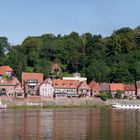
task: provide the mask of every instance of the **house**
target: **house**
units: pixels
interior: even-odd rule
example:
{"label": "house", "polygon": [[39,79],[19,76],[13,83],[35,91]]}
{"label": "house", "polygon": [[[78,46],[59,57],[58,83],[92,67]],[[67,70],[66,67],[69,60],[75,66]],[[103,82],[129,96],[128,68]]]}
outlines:
{"label": "house", "polygon": [[80,82],[77,80],[68,80],[54,79],[53,81],[54,93],[55,97],[77,97],[78,95],[77,88]]}
{"label": "house", "polygon": [[139,100],[140,98],[140,81],[136,81],[136,95]]}
{"label": "house", "polygon": [[125,93],[124,91],[125,96],[129,98],[130,97],[135,98],[136,96],[136,89],[134,85],[124,85],[124,87]]}
{"label": "house", "polygon": [[123,92],[124,92],[124,84],[120,83],[111,83],[110,85],[109,83],[110,89],[110,93],[111,93],[113,98],[114,98],[118,91]]}
{"label": "house", "polygon": [[22,88],[20,83],[16,77],[15,77],[11,80],[7,80],[3,78],[0,79],[0,96],[4,96],[17,97],[24,98],[24,92]]}
{"label": "house", "polygon": [[90,87],[88,86],[86,81],[82,81],[84,82],[80,82],[80,84],[78,86],[78,95],[85,97],[89,96],[88,97],[91,95],[90,94]]}
{"label": "house", "polygon": [[29,73],[23,72],[22,75],[22,84],[24,88],[25,94],[25,98],[26,96],[39,95],[38,90],[39,85],[43,82],[43,74],[41,73]]}
{"label": "house", "polygon": [[42,82],[40,86],[39,87],[39,95],[45,97],[54,97],[54,88],[47,80],[43,82]]}
{"label": "house", "polygon": [[100,83],[101,91],[103,92],[107,92],[108,94],[110,90],[109,86],[109,83]]}
{"label": "house", "polygon": [[14,90],[14,84],[12,82],[7,80],[3,78],[1,78],[0,81],[0,89],[1,93],[0,91],[0,96],[10,96],[15,97]]}
{"label": "house", "polygon": [[93,96],[91,97],[98,96],[100,93],[101,89],[100,84],[95,82],[96,81],[91,81],[89,84],[90,89],[91,93],[90,95]]}
{"label": "house", "polygon": [[8,75],[6,76],[12,77],[13,73],[13,71],[11,67],[7,66],[0,66],[0,77],[1,79],[3,75]]}
{"label": "house", "polygon": [[24,98],[25,97],[23,88],[22,88],[21,84],[17,83],[14,88],[15,96],[15,97],[20,98]]}

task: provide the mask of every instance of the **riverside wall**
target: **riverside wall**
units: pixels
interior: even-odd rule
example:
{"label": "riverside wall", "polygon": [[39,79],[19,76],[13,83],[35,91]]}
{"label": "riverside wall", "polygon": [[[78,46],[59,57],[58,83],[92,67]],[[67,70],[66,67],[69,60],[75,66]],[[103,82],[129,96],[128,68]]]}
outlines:
{"label": "riverside wall", "polygon": [[1,99],[1,100],[3,104],[7,104],[9,106],[19,106],[34,105],[49,106],[64,106],[79,105],[79,106],[83,105],[87,105],[91,106],[89,105],[105,106],[106,104],[106,102],[101,100],[100,98],[84,97],[86,98],[55,98],[57,99],[51,98],[29,98],[23,99],[9,98],[5,98]]}
{"label": "riverside wall", "polygon": [[88,97],[82,98],[55,98],[57,99],[51,98],[43,98],[39,97],[35,98],[29,98],[21,99],[11,98],[7,97],[9,98],[0,98],[3,104],[7,104],[7,106],[32,106],[36,105],[43,106],[74,106],[72,105],[79,106],[85,105],[90,106],[112,106],[110,105],[118,103],[121,104],[140,104],[140,100],[134,100],[118,99],[119,100],[115,99],[111,99],[104,101],[103,101],[99,98]]}

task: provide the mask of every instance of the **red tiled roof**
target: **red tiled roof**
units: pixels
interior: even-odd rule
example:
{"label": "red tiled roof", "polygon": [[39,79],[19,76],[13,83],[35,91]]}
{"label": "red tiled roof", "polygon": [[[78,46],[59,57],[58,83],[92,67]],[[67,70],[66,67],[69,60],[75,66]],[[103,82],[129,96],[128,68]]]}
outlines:
{"label": "red tiled roof", "polygon": [[13,71],[11,67],[7,66],[0,66],[0,74],[5,74],[5,72],[12,72]]}
{"label": "red tiled roof", "polygon": [[125,92],[126,91],[135,91],[136,89],[134,85],[124,85]]}
{"label": "red tiled roof", "polygon": [[89,86],[92,90],[97,91],[101,91],[101,89],[100,84],[95,82],[96,81],[91,81],[89,84]]}
{"label": "red tiled roof", "polygon": [[9,82],[5,79],[3,78],[0,79],[0,84],[3,84],[4,82],[4,84]]}
{"label": "red tiled roof", "polygon": [[18,84],[16,83],[21,84],[17,78],[15,77],[14,77],[11,82],[14,84]]}
{"label": "red tiled roof", "polygon": [[110,90],[113,91],[122,90],[123,92],[124,88],[124,84],[120,83],[111,83],[110,86]]}
{"label": "red tiled roof", "polygon": [[1,78],[0,81],[1,84],[15,84],[13,85],[18,84],[20,84],[21,86],[21,84],[15,76],[14,78],[11,79],[13,80],[6,80],[5,78]]}
{"label": "red tiled roof", "polygon": [[80,82],[77,80],[64,80],[58,79],[54,79],[53,82],[53,87],[56,88],[77,88]]}
{"label": "red tiled roof", "polygon": [[78,89],[89,89],[90,91],[90,87],[87,85],[86,81],[84,81],[79,84]]}
{"label": "red tiled roof", "polygon": [[40,83],[44,82],[43,81],[43,74],[41,73],[24,73],[26,72],[22,73],[22,83],[23,85],[24,81],[29,80],[36,80]]}

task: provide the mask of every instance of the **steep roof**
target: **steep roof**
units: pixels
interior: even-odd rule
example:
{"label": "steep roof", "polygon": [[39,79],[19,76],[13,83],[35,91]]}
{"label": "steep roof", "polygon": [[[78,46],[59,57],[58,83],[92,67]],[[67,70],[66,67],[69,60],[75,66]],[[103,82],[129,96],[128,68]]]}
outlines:
{"label": "steep roof", "polygon": [[109,91],[109,83],[100,83],[101,91]]}
{"label": "steep roof", "polygon": [[56,88],[77,88],[80,82],[77,80],[64,80],[58,79],[54,79],[53,82],[53,87]]}
{"label": "steep roof", "polygon": [[44,82],[43,81],[43,74],[41,73],[29,73],[23,72],[22,75],[22,83],[23,85],[24,81],[29,80],[36,80],[40,83]]}
{"label": "steep roof", "polygon": [[121,90],[123,91],[124,89],[124,84],[120,83],[111,83],[110,86],[110,91],[114,91]]}
{"label": "steep roof", "polygon": [[100,91],[101,89],[101,88],[100,84],[95,82],[96,81],[91,81],[89,84],[90,89],[94,90],[95,92],[95,90],[98,91],[96,90]]}
{"label": "steep roof", "polygon": [[17,78],[15,77],[10,81],[14,84],[18,84],[16,83],[21,84]]}
{"label": "steep roof", "polygon": [[86,81],[83,81],[82,83],[81,81],[78,87],[78,89],[89,89],[90,91],[90,87],[88,86]]}
{"label": "steep roof", "polygon": [[135,91],[136,89],[134,85],[124,85],[124,90],[127,91]]}
{"label": "steep roof", "polygon": [[7,80],[3,78],[1,78],[0,81],[0,85],[3,86],[7,85],[14,86],[15,85],[14,82],[13,84],[11,80]]}
{"label": "steep roof", "polygon": [[12,72],[13,71],[11,67],[7,66],[0,66],[0,74],[5,74],[5,72]]}

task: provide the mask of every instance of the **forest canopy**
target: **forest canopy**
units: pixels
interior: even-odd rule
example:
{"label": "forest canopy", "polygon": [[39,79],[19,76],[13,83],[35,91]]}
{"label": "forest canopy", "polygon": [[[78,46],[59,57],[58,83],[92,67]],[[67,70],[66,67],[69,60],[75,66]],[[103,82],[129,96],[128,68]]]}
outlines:
{"label": "forest canopy", "polygon": [[57,78],[61,78],[63,76],[67,76],[73,73],[78,72],[83,76],[87,77],[89,81],[94,80],[98,82],[114,82],[131,83],[140,80],[140,27],[133,29],[126,27],[120,29],[113,32],[111,36],[105,37],[100,36],[102,35],[94,35],[90,33],[87,33],[80,35],[76,32],[73,32],[68,35],[60,35],[60,34],[56,36],[52,34],[44,34],[40,36],[29,36],[23,41],[21,45],[11,45],[8,41],[8,37],[0,37],[0,65],[8,65],[12,67],[15,73],[20,80],[22,71],[31,72],[39,72],[43,73],[45,77],[50,77],[48,76],[52,75],[51,69],[51,65],[56,62],[60,67],[62,71],[57,71],[53,73]]}

